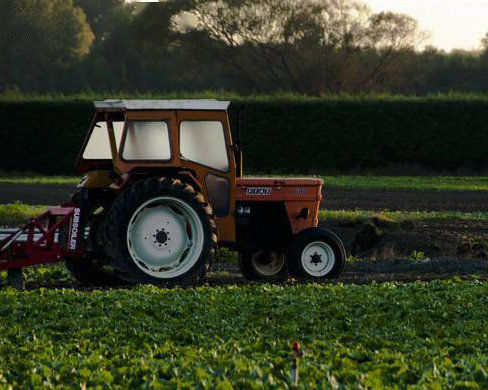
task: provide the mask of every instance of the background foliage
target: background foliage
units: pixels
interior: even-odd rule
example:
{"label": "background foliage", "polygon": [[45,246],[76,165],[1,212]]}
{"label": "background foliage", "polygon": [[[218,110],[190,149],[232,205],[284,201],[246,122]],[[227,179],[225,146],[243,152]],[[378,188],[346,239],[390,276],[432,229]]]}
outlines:
{"label": "background foliage", "polygon": [[[439,97],[435,98],[302,98],[270,97],[235,98],[232,108],[232,125],[237,126],[237,114],[240,110],[240,121],[245,157],[245,168],[247,172],[303,173],[322,173],[375,168],[390,164],[419,165],[431,170],[450,171],[465,169],[476,172],[488,169],[487,143],[488,99]],[[8,120],[0,123],[0,168],[9,171],[34,171],[53,174],[74,173],[73,164],[93,114],[92,102],[80,100],[10,101],[2,100],[0,104],[0,115]]]}
{"label": "background foliage", "polygon": [[139,5],[118,0],[2,0],[0,6],[0,92],[18,91],[42,93],[55,91],[67,93],[83,91],[193,91],[207,89],[236,91],[241,94],[286,91],[304,94],[386,92],[413,94],[456,91],[488,92],[488,38],[480,39],[480,48],[472,51],[455,50],[447,53],[432,47],[424,47],[426,34],[419,29],[417,21],[409,16],[390,12],[374,13],[360,1],[340,0],[300,0],[175,0]]}

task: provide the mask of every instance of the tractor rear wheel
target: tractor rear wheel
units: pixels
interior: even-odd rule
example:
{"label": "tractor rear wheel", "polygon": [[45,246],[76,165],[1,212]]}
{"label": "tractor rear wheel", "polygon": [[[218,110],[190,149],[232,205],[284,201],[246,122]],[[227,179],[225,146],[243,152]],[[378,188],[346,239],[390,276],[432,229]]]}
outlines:
{"label": "tractor rear wheel", "polygon": [[[109,286],[118,286],[124,284],[124,281],[117,277],[113,271],[105,269],[102,264],[107,264],[106,255],[102,249],[103,245],[99,242],[100,234],[100,228],[103,223],[103,216],[93,214],[96,208],[95,206],[90,212],[86,223],[89,227],[89,234],[87,240],[87,244],[90,249],[86,254],[85,258],[78,260],[65,259],[65,265],[75,279],[83,285],[100,287]],[[71,202],[76,205],[80,205],[80,193],[78,192],[71,196]],[[67,233],[61,232],[63,236],[62,240],[67,238]]]}
{"label": "tractor rear wheel", "polygon": [[167,178],[158,179],[152,178],[137,183],[120,195],[113,204],[107,216],[105,227],[105,236],[106,249],[112,265],[120,277],[129,282],[174,285],[195,285],[202,279],[213,260],[217,244],[216,224],[212,209],[201,194],[195,191],[193,187],[177,179]]}
{"label": "tractor rear wheel", "polygon": [[346,254],[344,246],[340,239],[331,231],[321,228],[309,228],[299,233],[295,236],[290,248],[287,258],[287,265],[291,276],[319,279],[332,279],[340,276],[345,265]]}
{"label": "tractor rear wheel", "polygon": [[256,252],[247,252],[239,253],[238,261],[240,270],[243,275],[246,279],[254,281],[267,280],[279,280],[284,279],[289,275],[286,267],[285,254],[281,253],[264,251],[258,251]]}

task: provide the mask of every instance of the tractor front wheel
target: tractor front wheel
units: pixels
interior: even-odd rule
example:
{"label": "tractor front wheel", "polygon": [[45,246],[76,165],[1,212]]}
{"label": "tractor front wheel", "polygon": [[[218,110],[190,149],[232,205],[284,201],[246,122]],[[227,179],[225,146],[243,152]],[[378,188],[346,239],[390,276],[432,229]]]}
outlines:
{"label": "tractor front wheel", "polygon": [[264,280],[279,280],[284,279],[289,275],[286,267],[285,254],[281,253],[264,251],[257,251],[255,252],[247,252],[239,253],[238,261],[241,272],[246,279],[255,281]]}
{"label": "tractor front wheel", "polygon": [[287,258],[287,263],[289,271],[292,276],[316,279],[332,279],[340,276],[345,265],[346,254],[344,246],[340,239],[331,231],[321,228],[309,228],[299,233],[295,236],[290,248]]}
{"label": "tractor front wheel", "polygon": [[216,224],[210,205],[206,203],[202,194],[196,192],[191,186],[176,179],[169,178],[155,179],[156,178],[142,181],[129,188],[115,200],[108,214],[105,229],[105,237],[106,249],[112,265],[120,277],[132,283],[146,283],[176,285],[194,285],[203,278],[208,267],[213,261],[217,243]]}

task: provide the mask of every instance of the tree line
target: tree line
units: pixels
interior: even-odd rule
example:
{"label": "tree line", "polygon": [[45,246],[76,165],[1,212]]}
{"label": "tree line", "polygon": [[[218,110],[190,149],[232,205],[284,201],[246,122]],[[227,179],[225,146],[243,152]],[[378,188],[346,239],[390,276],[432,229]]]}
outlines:
{"label": "tree line", "polygon": [[244,94],[252,93],[287,92],[315,95],[341,93],[389,93],[421,94],[456,91],[467,92],[488,92],[488,35],[480,41],[480,49],[473,51],[454,50],[448,53],[433,47],[424,47],[427,37],[413,17],[391,12],[374,13],[361,1],[340,0],[168,0],[158,3],[135,4],[117,0],[1,0],[0,5],[0,92],[17,91],[32,93],[68,93],[92,91],[163,92],[169,91],[230,90]]}

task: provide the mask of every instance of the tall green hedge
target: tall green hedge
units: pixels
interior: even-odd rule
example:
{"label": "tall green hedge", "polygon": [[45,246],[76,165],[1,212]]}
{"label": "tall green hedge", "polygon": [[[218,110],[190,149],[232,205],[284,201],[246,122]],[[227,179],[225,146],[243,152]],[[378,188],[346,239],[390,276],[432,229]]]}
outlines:
{"label": "tall green hedge", "polygon": [[[248,171],[263,172],[297,173],[338,171],[354,168],[376,168],[391,164],[416,164],[428,169],[445,171],[465,168],[476,171],[488,169],[488,99],[447,99],[443,98],[365,99],[239,99],[233,106],[232,116],[236,124],[236,112],[240,110],[241,131],[245,156],[245,166]],[[93,114],[91,101],[63,101],[17,102],[0,101],[0,114],[3,119],[0,125],[0,169],[46,173],[74,173],[73,162]]]}
{"label": "tall green hedge", "polygon": [[7,171],[23,171],[53,174],[75,174],[74,164],[78,150],[84,138],[84,134],[90,125],[94,112],[92,104],[84,101],[74,102],[60,102],[0,102],[0,115],[2,119],[0,123],[0,169]]}

